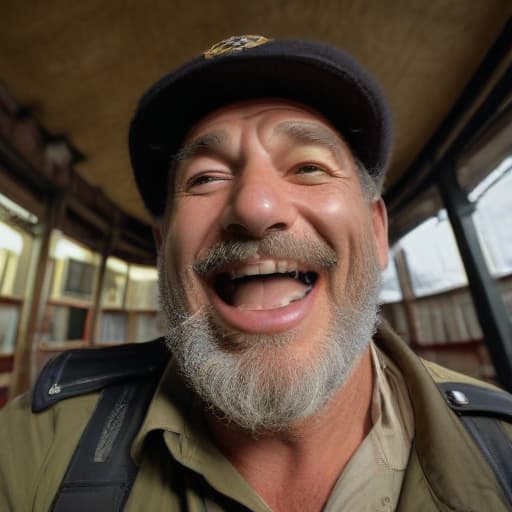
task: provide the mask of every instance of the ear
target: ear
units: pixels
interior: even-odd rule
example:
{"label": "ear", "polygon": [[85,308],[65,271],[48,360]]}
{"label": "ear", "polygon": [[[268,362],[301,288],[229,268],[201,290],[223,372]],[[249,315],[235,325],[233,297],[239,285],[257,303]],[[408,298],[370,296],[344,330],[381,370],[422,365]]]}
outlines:
{"label": "ear", "polygon": [[380,198],[372,203],[372,221],[375,239],[377,259],[381,270],[383,270],[387,267],[388,261],[389,242],[388,241],[388,222],[386,206],[382,198]]}

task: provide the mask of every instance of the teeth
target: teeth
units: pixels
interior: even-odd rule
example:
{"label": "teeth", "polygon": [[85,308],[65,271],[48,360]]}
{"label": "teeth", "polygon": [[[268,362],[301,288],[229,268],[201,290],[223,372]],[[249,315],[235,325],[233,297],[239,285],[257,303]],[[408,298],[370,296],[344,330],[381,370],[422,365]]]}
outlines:
{"label": "teeth", "polygon": [[286,274],[288,273],[292,273],[294,278],[297,278],[299,274],[297,262],[281,260],[277,261],[273,260],[265,260],[257,263],[248,263],[230,271],[230,277],[234,279],[246,276],[259,275],[266,275],[278,273]]}
{"label": "teeth", "polygon": [[278,261],[277,264],[277,271],[280,273],[287,273],[288,269],[288,262],[284,261]]}
{"label": "teeth", "polygon": [[264,261],[259,264],[259,274],[271,274],[275,273],[278,269],[278,265],[274,261],[269,260],[265,261]]}

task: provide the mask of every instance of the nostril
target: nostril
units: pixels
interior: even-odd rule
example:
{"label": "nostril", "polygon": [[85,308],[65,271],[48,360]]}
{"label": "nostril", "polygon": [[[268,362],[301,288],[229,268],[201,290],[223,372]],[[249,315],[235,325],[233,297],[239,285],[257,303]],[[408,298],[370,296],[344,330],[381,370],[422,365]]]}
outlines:
{"label": "nostril", "polygon": [[231,223],[226,226],[226,232],[227,232],[234,236],[245,237],[250,237],[250,233],[248,229],[243,225],[239,223]]}
{"label": "nostril", "polygon": [[286,224],[282,222],[278,223],[276,223],[268,228],[267,231],[279,231],[286,230],[287,228]]}
{"label": "nostril", "polygon": [[264,236],[270,232],[283,231],[287,229],[287,224],[283,222],[279,222],[272,225],[264,229],[264,227],[260,230],[254,228],[252,229],[240,223],[231,223],[225,228],[227,233],[231,234],[233,236],[253,238],[254,237]]}

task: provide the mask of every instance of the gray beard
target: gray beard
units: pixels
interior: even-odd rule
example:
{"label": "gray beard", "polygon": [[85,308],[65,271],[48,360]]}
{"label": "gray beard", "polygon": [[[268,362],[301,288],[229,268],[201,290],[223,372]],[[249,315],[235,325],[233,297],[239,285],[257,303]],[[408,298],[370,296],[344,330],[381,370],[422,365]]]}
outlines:
{"label": "gray beard", "polygon": [[161,306],[168,322],[167,342],[183,378],[204,403],[209,412],[226,423],[231,423],[254,434],[280,431],[318,412],[347,380],[355,363],[366,349],[374,333],[378,320],[378,298],[380,287],[380,272],[372,250],[367,245],[359,256],[366,262],[359,261],[347,286],[347,307],[332,306],[331,322],[323,336],[315,341],[315,358],[300,362],[294,355],[294,343],[295,331],[271,335],[239,333],[217,325],[209,308],[203,308],[191,316],[186,313],[184,286],[175,280],[169,284],[165,258],[161,254],[159,260]]}

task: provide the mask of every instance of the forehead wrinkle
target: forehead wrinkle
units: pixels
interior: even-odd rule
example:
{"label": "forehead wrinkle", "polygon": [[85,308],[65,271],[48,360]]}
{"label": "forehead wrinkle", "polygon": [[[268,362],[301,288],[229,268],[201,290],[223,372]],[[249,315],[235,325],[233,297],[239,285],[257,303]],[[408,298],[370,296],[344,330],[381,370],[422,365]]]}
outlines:
{"label": "forehead wrinkle", "polygon": [[345,152],[345,146],[340,136],[327,128],[319,124],[311,122],[294,120],[296,121],[285,121],[277,125],[274,129],[274,133],[283,135],[295,142],[306,145],[312,145],[321,146],[327,148],[335,159],[342,161],[346,160],[347,154],[352,155],[348,149]]}
{"label": "forehead wrinkle", "polygon": [[220,147],[225,142],[228,137],[226,130],[218,130],[211,132],[199,136],[179,149],[177,153],[172,156],[172,162],[182,162],[204,151],[213,150]]}

